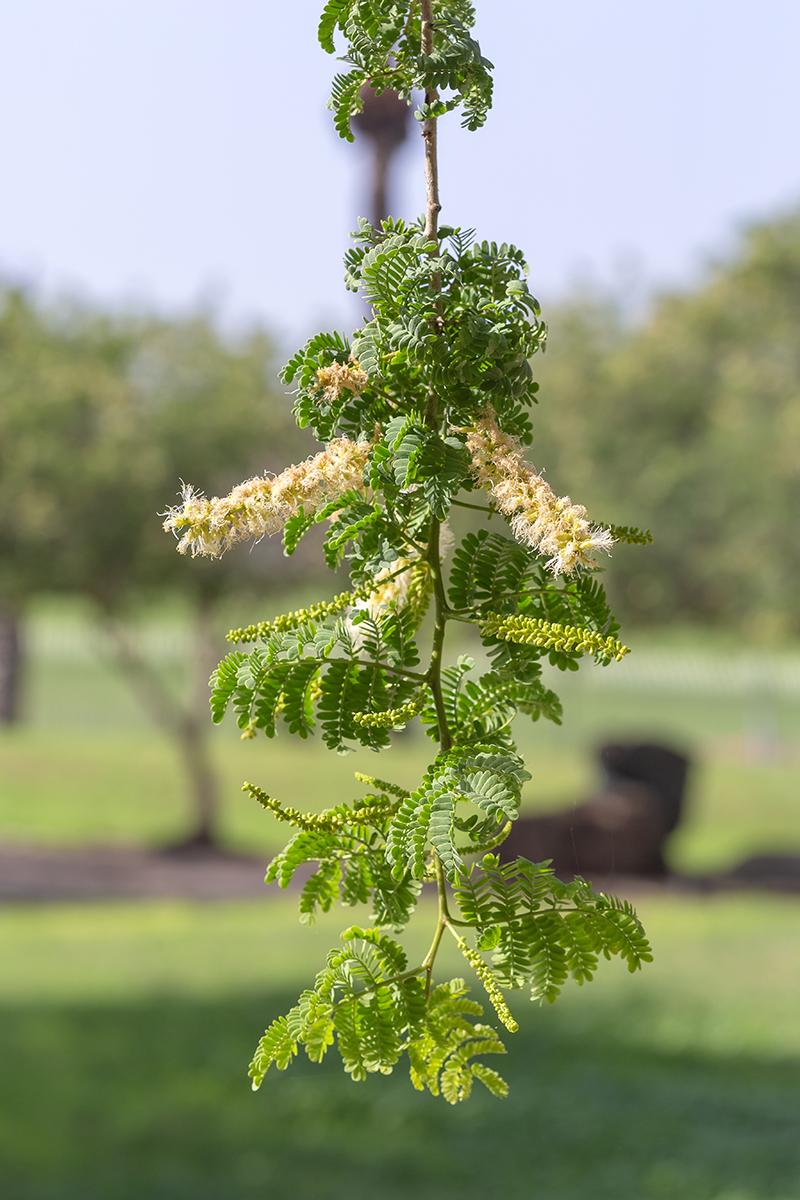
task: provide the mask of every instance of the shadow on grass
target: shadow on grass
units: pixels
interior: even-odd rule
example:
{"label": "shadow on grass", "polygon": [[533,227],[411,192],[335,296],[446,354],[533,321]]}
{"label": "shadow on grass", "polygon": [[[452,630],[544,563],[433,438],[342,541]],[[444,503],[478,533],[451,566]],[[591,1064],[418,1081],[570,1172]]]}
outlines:
{"label": "shadow on grass", "polygon": [[163,1001],[134,1006],[4,1008],[0,1025],[0,1194],[7,1200],[356,1200],[376,1196],[384,1200],[512,1197],[521,1200],[796,1200],[800,1195],[800,1065],[661,1053],[625,1039],[627,1029],[648,1027],[646,1011],[597,1012],[576,1031],[557,1010],[530,1013],[502,1066],[513,1092],[502,1102],[481,1092],[457,1109],[412,1090],[404,1069],[354,1086],[331,1057],[319,1068],[300,1058],[284,1075],[271,1072],[259,1094],[250,1091],[243,1071],[266,1020],[288,1005],[279,997],[212,1002]]}

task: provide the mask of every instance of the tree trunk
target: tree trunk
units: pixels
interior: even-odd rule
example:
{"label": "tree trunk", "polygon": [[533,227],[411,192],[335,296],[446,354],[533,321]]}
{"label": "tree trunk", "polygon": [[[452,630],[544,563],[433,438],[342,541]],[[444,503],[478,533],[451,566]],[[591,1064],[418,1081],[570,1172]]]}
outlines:
{"label": "tree trunk", "polygon": [[169,849],[177,852],[216,846],[218,842],[219,788],[210,750],[211,720],[208,703],[208,678],[217,660],[210,606],[200,604],[194,612],[188,702],[183,704],[173,695],[156,670],[134,646],[127,630],[116,619],[107,619],[104,624],[110,639],[116,663],[156,725],[175,740],[180,751],[189,785],[190,831],[187,837]]}
{"label": "tree trunk", "polygon": [[18,611],[5,609],[0,612],[0,725],[9,726],[19,721],[21,714],[21,688],[23,657],[23,649],[21,621]]}
{"label": "tree trunk", "polygon": [[390,165],[396,146],[387,144],[384,140],[376,140],[374,145],[372,187],[372,224],[379,229],[381,224],[389,216],[388,195],[388,178]]}
{"label": "tree trunk", "polygon": [[189,782],[189,795],[191,811],[191,823],[189,835],[171,849],[176,850],[216,846],[218,842],[219,787],[209,751],[208,727],[210,716],[206,714],[204,724],[199,721],[196,714],[186,714],[180,739],[182,754]]}
{"label": "tree trunk", "polygon": [[372,142],[373,155],[371,191],[370,220],[377,229],[389,215],[388,192],[388,176],[392,159],[407,137],[410,113],[409,105],[391,89],[385,89],[379,96],[369,84],[361,89],[363,109],[352,117],[352,125]]}
{"label": "tree trunk", "polygon": [[210,748],[211,715],[209,709],[209,678],[219,659],[210,603],[199,602],[193,615],[190,693],[185,719],[183,751],[186,768],[190,780],[193,815],[193,830],[186,842],[187,846],[208,846],[217,844],[219,811],[219,786],[211,759]]}

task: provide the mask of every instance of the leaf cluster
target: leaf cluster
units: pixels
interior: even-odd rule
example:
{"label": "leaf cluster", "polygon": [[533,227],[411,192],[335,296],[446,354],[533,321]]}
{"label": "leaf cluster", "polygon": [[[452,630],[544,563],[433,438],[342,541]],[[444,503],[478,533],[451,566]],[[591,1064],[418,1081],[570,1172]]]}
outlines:
{"label": "leaf cluster", "polygon": [[[408,873],[419,880],[424,876],[430,847],[434,849],[447,877],[452,879],[464,863],[455,843],[456,829],[463,830],[474,844],[496,831],[496,825],[517,818],[523,782],[530,778],[519,756],[510,750],[499,752],[494,748],[473,744],[467,748],[458,747],[440,754],[423,777],[420,785],[401,804],[388,830],[386,852],[396,877],[403,878]],[[479,813],[474,817],[459,817],[458,804],[476,807]],[[464,853],[475,852],[468,845]]]}
{"label": "leaf cluster", "polygon": [[[343,754],[355,743],[374,749],[389,745],[387,727],[404,722],[400,710],[411,720],[415,707],[405,708],[419,688],[420,677],[413,670],[420,660],[413,634],[416,623],[408,610],[390,611],[375,618],[362,609],[352,617],[337,620],[309,618],[295,628],[282,629],[280,620],[273,623],[262,644],[249,652],[235,651],[222,661],[211,678],[211,705],[214,722],[219,723],[232,704],[240,728],[250,735],[259,730],[273,738],[281,721],[289,732],[306,739],[319,723],[327,747]],[[393,714],[386,724],[363,719],[371,715]]]}
{"label": "leaf cluster", "polygon": [[304,814],[280,804],[251,783],[244,788],[273,815],[297,827],[298,831],[286,846],[269,864],[266,880],[287,888],[299,868],[309,863],[317,863],[317,869],[304,884],[300,901],[301,920],[311,924],[319,912],[331,911],[337,900],[346,905],[371,904],[374,923],[400,929],[408,922],[421,890],[421,883],[408,872],[393,873],[386,856],[386,841],[393,818],[399,806],[382,788],[380,792],[317,814]]}
{"label": "leaf cluster", "polygon": [[342,945],[329,952],[326,967],[318,974],[314,988],[304,992],[289,1013],[273,1022],[260,1041],[249,1070],[254,1090],[260,1086],[271,1064],[285,1071],[301,1044],[310,1060],[318,1063],[335,1041],[345,1069],[356,1082],[374,1073],[390,1074],[404,1052],[408,1052],[413,1086],[443,1096],[451,1105],[468,1097],[476,1078],[495,1095],[506,1096],[508,1087],[496,1072],[474,1058],[506,1051],[494,1028],[469,1019],[483,1014],[481,1005],[467,998],[463,980],[456,979],[435,988],[429,998],[417,971],[407,971],[407,959],[400,945],[376,929],[354,926],[342,933]]}
{"label": "leaf cluster", "polygon": [[319,1062],[335,1039],[346,1070],[354,1080],[364,1080],[369,1072],[390,1073],[405,1049],[422,1033],[425,1022],[425,993],[417,973],[406,973],[407,959],[401,946],[378,930],[354,926],[342,933],[342,945],[328,954],[326,967],[317,975],[315,987],[304,992],[296,1006],[270,1026],[258,1046],[250,1070],[254,1088],[258,1088],[273,1061],[279,1069],[285,1069],[301,1043],[311,1061]]}
{"label": "leaf cluster", "polygon": [[455,553],[448,592],[451,609],[461,617],[479,622],[482,638],[497,666],[504,669],[511,687],[525,685],[528,691],[519,697],[535,720],[539,714],[557,719],[561,712],[553,709],[552,694],[531,688],[539,672],[538,661],[546,652],[552,664],[562,670],[575,670],[583,653],[591,653],[597,662],[604,665],[628,652],[614,636],[619,627],[610,610],[602,583],[585,572],[564,580],[554,579],[546,570],[539,555],[528,547],[497,533],[481,530],[467,534]]}
{"label": "leaf cluster", "polygon": [[493,974],[501,987],[517,989],[530,984],[532,998],[554,1003],[569,976],[580,985],[592,979],[600,957],[620,956],[632,972],[653,958],[639,920],[628,902],[594,892],[580,877],[568,885],[556,879],[547,863],[534,864],[523,858],[502,866],[492,854],[484,857],[481,866],[459,874],[455,889],[458,906],[466,923],[477,930],[479,949],[492,951]]}
{"label": "leaf cluster", "polygon": [[[471,232],[442,226],[434,243],[425,237],[422,224],[388,220],[377,230],[363,218],[345,259],[347,287],[362,291],[375,316],[358,330],[352,341],[339,334],[321,334],[309,340],[283,370],[283,381],[297,384],[295,415],[301,427],[309,426],[322,441],[341,433],[372,436],[375,427],[400,417],[419,420],[424,395],[433,387],[452,427],[467,424],[490,403],[502,418],[505,429],[527,440],[531,426],[526,410],[535,402],[537,389],[528,359],[544,345],[546,334],[539,307],[526,282],[527,268],[522,252],[510,244],[475,243]],[[319,382],[319,372],[333,363],[346,365],[353,356],[369,378],[369,385],[358,395],[347,389],[332,397]]]}
{"label": "leaf cluster", "polygon": [[422,32],[419,5],[403,0],[328,0],[318,25],[319,42],[328,53],[335,53],[335,33],[343,34],[348,47],[341,59],[350,70],[335,75],[329,107],[333,112],[335,128],[341,137],[352,142],[351,117],[362,110],[361,88],[369,84],[378,94],[390,87],[409,101],[414,90],[439,93],[436,101],[420,105],[415,115],[422,120],[462,108],[462,125],[472,131],[483,126],[492,101],[492,64],[482,55],[479,44],[469,35],[475,20],[474,7],[466,0],[439,0],[436,6],[431,53],[422,53]]}

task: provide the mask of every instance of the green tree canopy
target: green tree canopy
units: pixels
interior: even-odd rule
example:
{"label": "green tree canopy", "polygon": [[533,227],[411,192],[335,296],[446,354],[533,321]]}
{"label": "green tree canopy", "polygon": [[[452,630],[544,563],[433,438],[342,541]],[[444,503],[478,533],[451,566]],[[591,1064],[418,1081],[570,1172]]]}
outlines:
{"label": "green tree canopy", "polygon": [[0,317],[0,502],[4,516],[0,537],[3,603],[20,607],[35,591],[62,590],[85,594],[106,611],[122,612],[135,600],[170,589],[208,599],[258,574],[259,555],[232,555],[222,571],[193,570],[165,544],[157,512],[185,477],[200,481],[209,491],[225,490],[241,473],[306,453],[304,443],[272,378],[272,346],[261,331],[226,344],[206,317],[177,320],[125,316],[111,317],[75,307],[45,311],[19,291],[4,295]]}
{"label": "green tree canopy", "polygon": [[[117,662],[164,732],[172,736],[184,759],[194,816],[195,841],[213,841],[218,791],[207,741],[207,680],[217,656],[213,605],[229,591],[269,591],[278,546],[267,543],[251,555],[244,547],[220,564],[188,564],[164,536],[159,512],[187,478],[223,495],[237,477],[306,456],[304,441],[274,380],[271,342],[261,331],[226,342],[206,316],[173,321],[152,316],[108,315],[74,305],[46,308],[20,291],[9,290],[0,297],[0,609],[0,720],[10,722],[19,715],[20,619],[29,600],[42,591],[77,594],[91,601]],[[125,625],[138,605],[169,594],[182,596],[192,615],[193,639],[190,680],[183,696],[138,651]],[[301,555],[294,563],[294,575],[309,570]]]}
{"label": "green tree canopy", "polygon": [[662,296],[641,328],[625,330],[614,305],[591,300],[566,304],[552,315],[548,354],[539,371],[543,395],[550,401],[534,417],[533,459],[548,463],[548,476],[557,490],[573,491],[604,520],[650,525],[655,543],[643,551],[617,547],[608,575],[610,592],[621,610],[641,622],[695,621],[720,623],[766,637],[800,632],[800,547],[795,520],[800,498],[800,212],[746,230],[732,259],[713,267],[695,292]]}

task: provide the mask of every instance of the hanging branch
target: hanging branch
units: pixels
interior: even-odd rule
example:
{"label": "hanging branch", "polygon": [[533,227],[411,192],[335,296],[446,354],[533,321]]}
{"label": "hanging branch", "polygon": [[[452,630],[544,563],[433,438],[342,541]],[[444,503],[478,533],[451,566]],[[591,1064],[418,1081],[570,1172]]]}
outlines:
{"label": "hanging branch", "polygon": [[[425,146],[426,216],[425,236],[432,241],[436,240],[438,231],[438,216],[441,209],[439,197],[437,140],[437,116],[428,114],[423,121],[422,135]],[[421,50],[423,55],[430,59],[434,50],[434,21],[432,0],[420,0],[421,28]],[[439,97],[439,93],[435,85],[431,83],[425,86],[425,105],[428,112],[435,112]]]}
{"label": "hanging branch", "polygon": [[[407,1053],[412,1083],[454,1103],[468,1096],[475,1079],[499,1096],[508,1088],[483,1058],[506,1049],[461,978],[436,985],[435,970],[441,942],[448,933],[479,980],[498,1020],[510,1031],[517,1029],[504,992],[530,985],[532,997],[553,1002],[567,979],[591,980],[600,956],[619,955],[633,971],[651,956],[634,909],[578,880],[564,885],[546,864],[501,861],[497,853],[519,812],[523,784],[529,777],[510,731],[516,716],[561,720],[558,698],[540,681],[543,656],[565,671],[587,654],[604,666],[628,653],[593,570],[615,538],[567,498],[558,498],[524,456],[535,390],[528,361],[544,344],[545,332],[521,250],[504,243],[474,242],[471,232],[439,224],[437,121],[458,109],[466,129],[480,128],[492,102],[491,67],[471,34],[473,9],[462,0],[328,0],[320,24],[320,42],[330,54],[343,34],[347,71],[335,77],[330,104],[338,132],[347,139],[365,87],[425,93],[417,113],[425,149],[426,213],[418,223],[389,218],[378,229],[363,219],[345,260],[347,287],[362,292],[374,315],[352,337],[322,332],[289,361],[281,377],[296,386],[295,415],[325,446],[318,454],[276,476],[251,479],[222,499],[208,500],[191,489],[165,522],[185,552],[218,555],[234,542],[282,532],[288,553],[318,521],[329,524],[324,551],[331,568],[349,562],[353,588],[331,601],[231,632],[232,652],[215,671],[211,709],[216,722],[232,707],[244,737],[287,731],[304,739],[318,730],[330,750],[388,749],[392,732],[419,717],[436,747],[429,767],[413,791],[359,772],[363,793],[321,813],[305,813],[247,784],[249,795],[298,831],[270,865],[266,878],[285,887],[302,864],[317,864],[300,897],[302,921],[340,904],[370,904],[372,925],[345,929],[311,991],[265,1032],[250,1068],[255,1088],[272,1063],[285,1070],[301,1044],[315,1062],[334,1041],[353,1080],[389,1070]],[[425,879],[436,881],[438,902],[430,949],[421,963],[411,967],[396,936],[411,919]],[[475,679],[469,657],[446,666],[447,628],[453,620],[472,625],[490,657],[490,668]],[[446,518],[453,503],[495,515],[507,530],[467,534],[453,550],[448,579],[443,568],[451,548]],[[431,602],[434,616],[427,664],[421,664],[417,633]],[[488,506],[457,498],[477,490],[488,492]]]}

